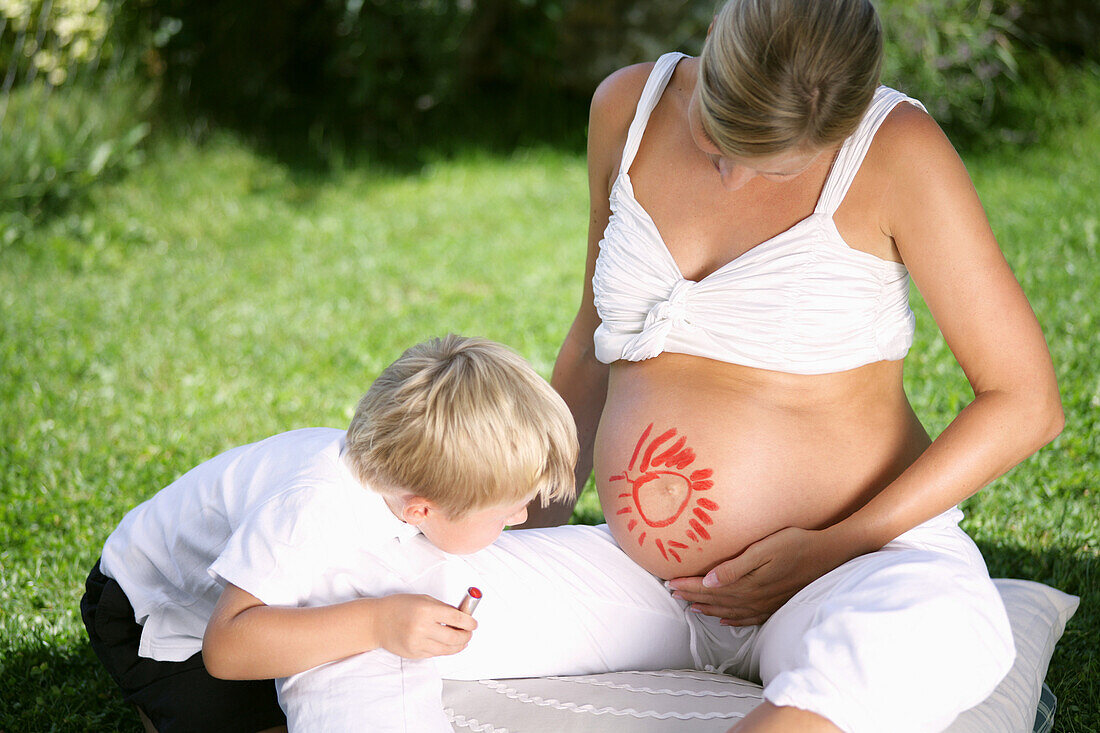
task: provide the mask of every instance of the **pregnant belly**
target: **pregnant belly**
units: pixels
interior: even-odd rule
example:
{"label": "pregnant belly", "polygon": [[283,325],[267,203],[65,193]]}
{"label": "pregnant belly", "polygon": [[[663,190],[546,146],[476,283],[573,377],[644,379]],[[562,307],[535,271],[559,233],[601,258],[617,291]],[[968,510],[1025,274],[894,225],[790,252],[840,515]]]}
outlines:
{"label": "pregnant belly", "polygon": [[785,386],[773,393],[756,383],[744,390],[726,381],[709,385],[705,374],[657,380],[662,367],[652,364],[615,367],[594,447],[595,480],[609,528],[626,553],[646,569],[663,578],[701,574],[765,536],[787,526],[822,528],[855,510],[903,470],[927,444],[927,437],[904,400],[878,400],[822,399],[820,392],[800,406]]}

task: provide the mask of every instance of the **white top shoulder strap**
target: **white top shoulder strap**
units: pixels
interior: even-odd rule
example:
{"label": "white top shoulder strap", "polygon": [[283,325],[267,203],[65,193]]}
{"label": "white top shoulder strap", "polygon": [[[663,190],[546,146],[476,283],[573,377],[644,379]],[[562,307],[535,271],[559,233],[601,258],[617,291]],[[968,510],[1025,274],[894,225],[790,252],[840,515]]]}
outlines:
{"label": "white top shoulder strap", "polygon": [[925,110],[920,102],[888,87],[880,86],[856,130],[843,144],[834,163],[824,187],[816,211],[833,215],[843,200],[862,164],[878,129],[896,105],[902,102],[910,102]]}
{"label": "white top shoulder strap", "polygon": [[657,60],[650,74],[637,105],[636,112],[629,128],[620,166],[620,171],[627,171],[632,163],[637,152],[649,118],[661,96],[679,60],[687,55],[679,52],[671,52],[663,55]]}

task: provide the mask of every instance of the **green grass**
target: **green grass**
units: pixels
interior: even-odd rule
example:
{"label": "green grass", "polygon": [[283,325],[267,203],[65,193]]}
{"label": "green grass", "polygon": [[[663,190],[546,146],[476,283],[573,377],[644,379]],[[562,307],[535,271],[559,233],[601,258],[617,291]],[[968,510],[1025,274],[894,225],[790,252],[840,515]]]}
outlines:
{"label": "green grass", "polygon": [[[145,166],[93,192],[90,206],[42,225],[18,243],[0,238],[0,627],[0,731],[139,729],[89,652],[77,611],[84,576],[105,538],[126,510],[198,462],[227,448],[294,427],[346,424],[356,400],[380,369],[413,342],[450,331],[489,337],[512,345],[547,375],[580,296],[587,206],[583,159],[572,154],[539,149],[502,157],[470,154],[401,175],[362,168],[324,176],[288,169],[224,135],[200,147],[170,137],[154,141]],[[1096,193],[1100,188],[1100,121],[1094,118],[1034,146],[1003,148],[967,159],[996,231],[1045,328],[1056,361],[1068,417],[1067,429],[1054,443],[968,503],[967,527],[983,547],[994,575],[1032,578],[1082,596],[1083,602],[1055,655],[1048,680],[1061,700],[1056,731],[1082,733],[1100,728],[1100,563],[1100,374],[1092,358],[1100,311]],[[918,297],[919,330],[905,378],[915,408],[931,431],[939,432],[972,394]],[[599,509],[589,493],[578,511],[579,521],[596,521]],[[1100,103],[1100,80],[1085,85],[1087,108]]]}

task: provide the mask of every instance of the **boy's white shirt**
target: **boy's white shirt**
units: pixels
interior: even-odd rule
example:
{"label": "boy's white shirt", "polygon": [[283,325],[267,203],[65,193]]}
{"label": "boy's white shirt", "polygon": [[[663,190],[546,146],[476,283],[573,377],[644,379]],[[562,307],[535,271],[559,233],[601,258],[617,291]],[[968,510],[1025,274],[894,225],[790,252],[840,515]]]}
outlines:
{"label": "boy's white shirt", "polygon": [[288,432],[233,449],[199,465],[126,515],[104,546],[101,563],[102,572],[118,581],[135,610],[135,620],[143,626],[139,655],[163,661],[183,661],[200,650],[204,630],[225,583],[229,581],[272,606],[311,606],[410,591],[445,594],[454,583],[442,581],[442,569],[452,557],[433,546],[415,528],[395,517],[380,495],[360,485],[341,459],[345,431],[326,428],[311,428]]}

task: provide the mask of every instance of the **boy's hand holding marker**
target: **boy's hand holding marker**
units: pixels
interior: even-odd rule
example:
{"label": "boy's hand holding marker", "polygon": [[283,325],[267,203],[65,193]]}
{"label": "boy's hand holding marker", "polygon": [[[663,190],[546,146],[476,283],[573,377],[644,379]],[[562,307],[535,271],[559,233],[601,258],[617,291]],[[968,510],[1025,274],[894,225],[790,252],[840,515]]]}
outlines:
{"label": "boy's hand holding marker", "polygon": [[455,654],[466,647],[477,624],[471,615],[428,595],[394,594],[377,599],[379,611],[373,618],[375,625],[375,636],[381,647],[401,657],[409,659],[420,659]]}

